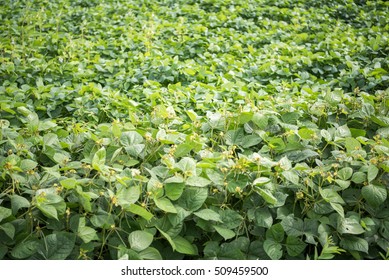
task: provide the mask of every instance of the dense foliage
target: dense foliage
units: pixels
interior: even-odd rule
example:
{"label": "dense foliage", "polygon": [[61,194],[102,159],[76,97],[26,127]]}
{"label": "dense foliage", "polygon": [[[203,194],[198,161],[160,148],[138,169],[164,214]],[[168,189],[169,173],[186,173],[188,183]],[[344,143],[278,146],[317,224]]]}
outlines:
{"label": "dense foliage", "polygon": [[389,2],[356,0],[233,0],[105,0],[0,0],[0,259],[381,259],[389,258],[389,58]]}

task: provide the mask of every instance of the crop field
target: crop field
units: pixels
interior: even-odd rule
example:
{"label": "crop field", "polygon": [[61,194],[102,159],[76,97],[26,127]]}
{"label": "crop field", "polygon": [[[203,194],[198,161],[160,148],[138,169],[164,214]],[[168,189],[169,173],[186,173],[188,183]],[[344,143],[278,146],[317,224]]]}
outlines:
{"label": "crop field", "polygon": [[357,0],[94,0],[0,0],[0,259],[138,259],[142,260],[219,259],[259,260],[389,259],[389,2]]}

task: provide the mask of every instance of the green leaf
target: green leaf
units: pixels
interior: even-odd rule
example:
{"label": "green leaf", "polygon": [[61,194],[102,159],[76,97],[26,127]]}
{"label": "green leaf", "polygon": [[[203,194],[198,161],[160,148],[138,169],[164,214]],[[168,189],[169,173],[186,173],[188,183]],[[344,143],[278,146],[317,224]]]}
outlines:
{"label": "green leaf", "polygon": [[301,240],[301,239],[294,236],[288,236],[286,239],[286,246],[287,252],[290,256],[294,257],[300,255],[305,249],[307,245],[306,243]]}
{"label": "green leaf", "polygon": [[295,218],[292,214],[283,219],[281,222],[281,224],[287,235],[292,236],[296,236],[296,237],[304,234],[304,225],[303,221],[299,218]]}
{"label": "green leaf", "polygon": [[208,190],[207,188],[187,187],[186,187],[183,193],[179,199],[177,200],[178,204],[179,205],[183,208],[189,211],[195,211],[202,207],[203,204],[208,196]]}
{"label": "green leaf", "polygon": [[283,157],[279,160],[279,166],[284,170],[290,170],[292,167],[292,162],[285,156]]}
{"label": "green leaf", "polygon": [[188,241],[188,240],[181,236],[178,235],[172,239],[175,245],[177,253],[178,252],[187,255],[198,255],[198,252],[196,246]]}
{"label": "green leaf", "polygon": [[271,214],[267,208],[263,208],[265,209],[256,209],[254,213],[255,219],[255,225],[259,226],[260,227],[270,228],[272,226],[273,222],[273,218]]}
{"label": "green leaf", "polygon": [[77,184],[77,180],[74,178],[68,178],[60,181],[61,186],[65,188],[66,189],[73,189],[75,188]]}
{"label": "green leaf", "polygon": [[154,198],[154,201],[157,207],[162,210],[169,213],[177,213],[177,211],[176,209],[169,199],[165,198]]}
{"label": "green leaf", "polygon": [[337,228],[339,233],[344,234],[354,234],[356,235],[364,233],[365,231],[361,225],[355,219],[351,218],[339,218]]}
{"label": "green leaf", "polygon": [[349,177],[351,177],[353,173],[353,169],[349,167],[345,167],[338,171],[338,177],[342,180],[347,180],[351,178]]}
{"label": "green leaf", "polygon": [[184,157],[177,163],[176,162],[176,167],[181,170],[181,171],[185,173],[189,173],[189,172],[193,175],[197,174],[196,173],[196,163],[192,158]]}
{"label": "green leaf", "polygon": [[153,234],[149,233],[150,232],[139,230],[137,230],[130,233],[128,238],[131,249],[135,251],[139,252],[149,247],[153,241]]}
{"label": "green leaf", "polygon": [[86,226],[82,227],[80,227],[76,235],[82,239],[84,243],[88,243],[93,240],[99,240],[96,230],[90,227]]}
{"label": "green leaf", "polygon": [[132,213],[140,216],[148,221],[152,219],[153,218],[153,214],[152,214],[148,211],[142,207],[138,205],[134,204],[129,205],[131,206],[126,207],[126,209],[125,210],[130,212]]}
{"label": "green leaf", "polygon": [[5,255],[6,255],[8,251],[8,247],[6,245],[2,244],[0,244],[0,260],[3,260]]}
{"label": "green leaf", "polygon": [[34,169],[37,165],[38,163],[32,160],[28,159],[23,159],[20,164],[20,168],[24,171],[26,171]]}
{"label": "green leaf", "polygon": [[[22,208],[29,208],[30,206],[30,201],[27,199],[21,196],[13,194],[10,198],[11,202],[12,214],[15,215],[21,207]],[[0,220],[1,222],[1,218]]]}
{"label": "green leaf", "polygon": [[280,243],[276,242],[273,240],[265,240],[263,244],[264,249],[267,255],[273,260],[280,260],[283,254],[282,250],[282,246]]}
{"label": "green leaf", "polygon": [[37,207],[46,217],[56,219],[54,220],[58,220],[58,215],[57,210],[53,205],[47,204],[37,204]]}
{"label": "green leaf", "polygon": [[214,225],[213,224],[213,228],[224,238],[224,240],[232,239],[231,238],[235,237],[235,232],[231,230],[220,226]]}
{"label": "green leaf", "polygon": [[316,152],[310,149],[304,149],[306,150],[298,151],[293,151],[289,153],[288,154],[288,158],[292,161],[296,162],[300,162],[312,157],[316,157],[320,155]]}
{"label": "green leaf", "polygon": [[354,138],[351,137],[347,137],[345,140],[345,146],[347,150],[347,152],[350,152],[361,149],[361,145],[359,141]]}
{"label": "green leaf", "polygon": [[286,146],[285,145],[284,141],[280,138],[273,138],[269,141],[268,145],[270,148],[271,149],[279,152],[283,152]]}
{"label": "green leaf", "polygon": [[221,172],[211,169],[206,169],[206,173],[209,179],[216,185],[223,185],[224,181],[224,176]]}
{"label": "green leaf", "polygon": [[101,212],[91,217],[90,220],[94,227],[107,229],[111,228],[111,226],[115,224],[114,215],[101,211]]}
{"label": "green leaf", "polygon": [[141,259],[146,260],[162,260],[162,257],[159,251],[156,249],[152,247],[149,247],[138,253]]}
{"label": "green leaf", "polygon": [[69,160],[69,157],[61,153],[55,153],[53,156],[54,161],[57,163],[61,165],[65,165]]}
{"label": "green leaf", "polygon": [[369,165],[368,167],[367,176],[368,182],[370,182],[374,180],[377,176],[379,172],[379,169],[374,165]]}
{"label": "green leaf", "polygon": [[253,116],[252,121],[257,125],[259,129],[265,129],[267,127],[269,119],[268,117],[260,113],[256,112],[255,112]]}
{"label": "green leaf", "polygon": [[188,110],[185,110],[185,111],[191,120],[193,122],[197,120],[198,116],[192,109]]}
{"label": "green leaf", "polygon": [[26,240],[26,241],[18,243],[12,250],[11,253],[12,257],[13,257],[17,259],[25,259],[30,257],[37,252],[38,249],[40,245],[40,242],[37,240]]}
{"label": "green leaf", "polygon": [[175,201],[176,200],[181,196],[184,190],[185,186],[185,184],[183,183],[165,183],[165,188],[164,186],[166,196],[171,200]]}
{"label": "green leaf", "polygon": [[242,141],[241,146],[246,149],[247,148],[252,147],[260,143],[263,140],[257,135],[247,135],[243,137]]}
{"label": "green leaf", "polygon": [[345,190],[346,189],[350,186],[351,182],[349,181],[339,180],[341,179],[336,179],[335,181],[338,185],[339,187],[340,185],[341,190]]}
{"label": "green leaf", "polygon": [[[90,227],[86,226],[85,227],[86,221],[85,217],[80,217],[78,221],[78,226],[72,231],[77,231],[77,236],[81,238],[82,239],[84,243],[88,243],[93,240],[97,240],[100,238],[98,238],[96,230]],[[76,217],[78,216],[74,216],[72,217]]]}
{"label": "green leaf", "polygon": [[210,209],[203,209],[201,210],[193,213],[193,214],[202,219],[207,221],[211,221],[222,222],[222,221],[219,214],[216,212]]}
{"label": "green leaf", "polygon": [[185,156],[193,149],[193,145],[185,143],[178,145],[174,153],[174,156],[177,158]]}
{"label": "green leaf", "polygon": [[103,147],[102,146],[94,155],[92,161],[92,165],[93,169],[97,170],[98,171],[102,171],[102,169],[105,165],[106,157],[106,149]]}
{"label": "green leaf", "polygon": [[329,202],[343,204],[344,202],[344,200],[342,198],[337,192],[332,189],[328,188],[325,189],[319,188],[319,191],[321,195],[326,202]]}
{"label": "green leaf", "polygon": [[169,243],[171,246],[174,252],[176,250],[176,246],[174,242],[170,236],[171,235],[169,235],[165,232],[160,229],[161,228],[156,227],[158,230],[162,235]]}
{"label": "green leaf", "polygon": [[66,232],[58,232],[60,233],[55,233],[48,235],[43,239],[41,241],[40,247],[38,251],[45,259],[50,260],[65,260],[70,254],[72,252],[75,245],[76,236],[74,234]]}
{"label": "green leaf", "polygon": [[344,249],[348,250],[349,251],[358,251],[366,253],[368,253],[369,247],[368,242],[364,239],[359,237],[353,236],[345,236],[340,242],[340,246]]}
{"label": "green leaf", "polygon": [[339,126],[336,131],[336,136],[343,138],[350,137],[351,137],[351,132],[347,125],[342,125],[344,126]]}
{"label": "green leaf", "polygon": [[219,211],[220,217],[223,222],[223,227],[230,229],[238,228],[242,223],[244,219],[243,218],[237,211],[230,209],[220,209]]}
{"label": "green leaf", "polygon": [[284,230],[281,224],[279,223],[272,225],[266,232],[266,239],[272,240],[279,243],[283,241],[284,237]]}
{"label": "green leaf", "polygon": [[255,189],[262,198],[268,203],[272,205],[274,205],[277,201],[277,200],[270,191],[266,189],[261,189],[257,188]]}
{"label": "green leaf", "polygon": [[288,171],[283,171],[282,174],[284,177],[286,179],[294,184],[299,184],[299,177],[296,173],[295,171],[291,170],[286,170]]}
{"label": "green leaf", "polygon": [[366,174],[362,172],[355,172],[352,177],[351,180],[353,182],[358,184],[363,183],[366,179]]}
{"label": "green leaf", "polygon": [[139,253],[133,250],[128,248],[121,244],[121,245],[118,246],[117,257],[118,260],[142,260],[142,259],[139,254]]}
{"label": "green leaf", "polygon": [[263,185],[271,181],[270,178],[266,177],[258,177],[260,178],[256,178],[253,182],[253,185]]}
{"label": "green leaf", "polygon": [[12,215],[12,213],[11,209],[10,209],[0,206],[0,222],[5,219]]}
{"label": "green leaf", "polygon": [[196,176],[192,176],[188,178],[187,178],[185,182],[187,185],[195,187],[204,187],[208,186],[211,182],[211,181],[202,177]]}
{"label": "green leaf", "polygon": [[334,202],[330,202],[331,207],[342,217],[344,218],[344,210],[341,204]]}
{"label": "green leaf", "polygon": [[316,133],[312,130],[308,128],[302,128],[298,130],[298,132],[299,136],[303,139],[308,140],[312,139],[315,134]]}
{"label": "green leaf", "polygon": [[367,186],[363,187],[361,191],[362,195],[362,197],[366,200],[368,204],[374,207],[377,207],[381,205],[387,198],[387,192],[386,187],[379,185],[370,184]]}
{"label": "green leaf", "polygon": [[144,142],[143,138],[138,132],[134,131],[126,131],[128,132],[123,132],[120,138],[120,143],[124,146],[129,148],[136,144],[140,144]]}
{"label": "green leaf", "polygon": [[5,223],[0,225],[0,230],[3,230],[8,237],[12,239],[14,238],[15,232],[15,228],[13,224],[9,223]]}
{"label": "green leaf", "polygon": [[139,187],[136,186],[132,187],[127,187],[121,186],[118,190],[117,195],[116,193],[117,199],[117,203],[125,209],[130,206],[130,205],[135,203],[139,199],[140,195],[140,191]]}
{"label": "green leaf", "polygon": [[227,145],[239,145],[241,144],[244,137],[244,133],[243,129],[239,129],[237,130],[230,130],[226,132],[225,136],[225,140]]}

